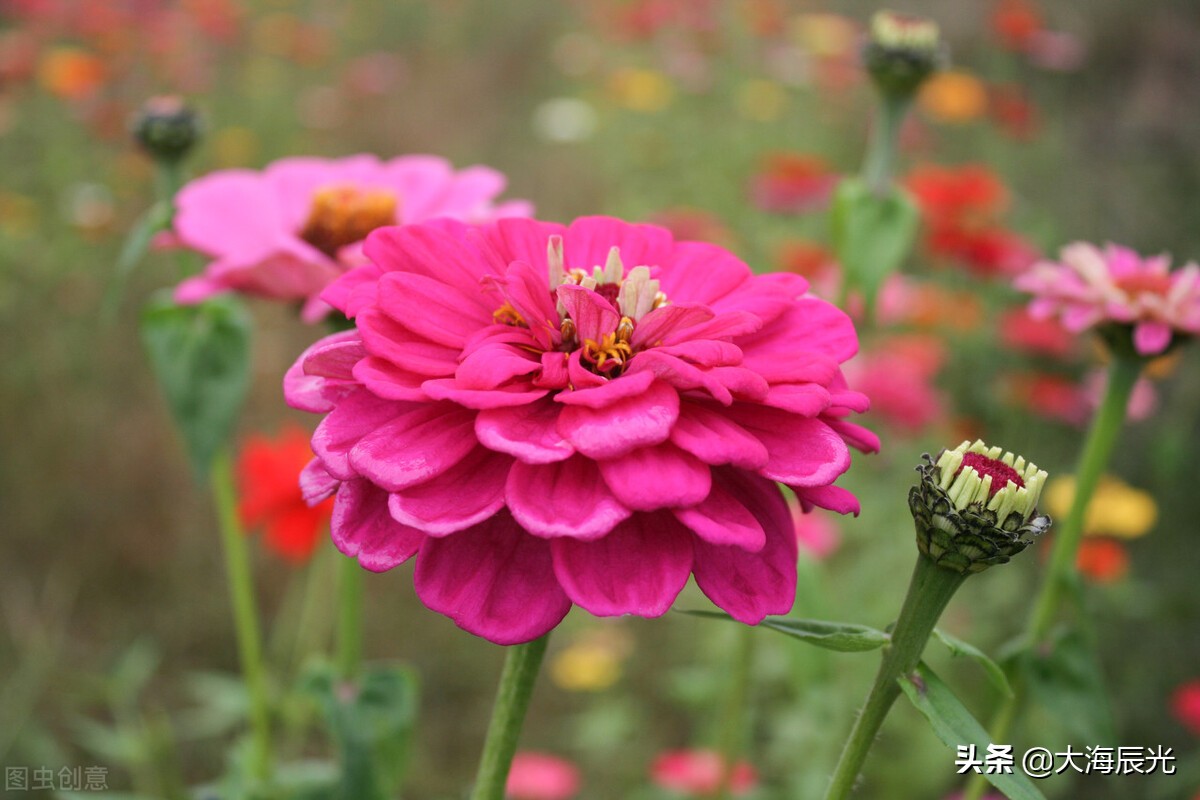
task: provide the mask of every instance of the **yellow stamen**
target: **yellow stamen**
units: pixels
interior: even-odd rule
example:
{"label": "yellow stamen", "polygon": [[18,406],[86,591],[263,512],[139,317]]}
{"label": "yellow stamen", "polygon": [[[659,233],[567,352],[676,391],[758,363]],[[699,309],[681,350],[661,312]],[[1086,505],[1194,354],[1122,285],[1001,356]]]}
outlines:
{"label": "yellow stamen", "polygon": [[515,327],[529,327],[522,316],[507,300],[502,306],[493,312],[493,320],[495,323],[507,325]]}
{"label": "yellow stamen", "polygon": [[350,185],[336,185],[323,188],[314,193],[309,215],[299,234],[302,239],[333,258],[342,247],[361,241],[376,228],[397,224],[398,199],[393,192],[381,189],[363,189]]}

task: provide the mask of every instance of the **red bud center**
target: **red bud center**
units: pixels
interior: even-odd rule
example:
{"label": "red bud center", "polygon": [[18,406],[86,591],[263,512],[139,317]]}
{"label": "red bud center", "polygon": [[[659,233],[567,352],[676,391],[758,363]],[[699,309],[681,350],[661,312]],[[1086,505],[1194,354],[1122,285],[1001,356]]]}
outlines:
{"label": "red bud center", "polygon": [[1017,487],[1024,487],[1024,481],[1016,470],[999,460],[990,458],[982,454],[970,452],[965,454],[959,470],[970,467],[982,477],[991,475],[992,479],[989,494],[989,498],[1006,486],[1009,481],[1013,482]]}

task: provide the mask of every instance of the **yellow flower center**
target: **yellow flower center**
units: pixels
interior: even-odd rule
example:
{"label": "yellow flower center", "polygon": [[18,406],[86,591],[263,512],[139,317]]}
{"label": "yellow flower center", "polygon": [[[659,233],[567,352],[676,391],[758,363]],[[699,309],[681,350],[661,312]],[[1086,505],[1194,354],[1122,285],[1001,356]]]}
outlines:
{"label": "yellow flower center", "polygon": [[309,215],[299,234],[302,239],[333,259],[342,247],[361,241],[371,232],[380,227],[396,224],[398,199],[393,192],[382,189],[365,189],[351,185],[336,185],[321,188],[313,196]]}

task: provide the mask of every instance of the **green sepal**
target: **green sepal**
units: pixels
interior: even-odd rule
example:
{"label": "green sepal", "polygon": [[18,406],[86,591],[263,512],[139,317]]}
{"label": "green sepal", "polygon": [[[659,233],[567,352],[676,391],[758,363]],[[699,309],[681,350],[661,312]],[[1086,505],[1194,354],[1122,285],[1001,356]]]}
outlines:
{"label": "green sepal", "polygon": [[920,219],[918,208],[907,191],[900,187],[892,187],[884,194],[877,194],[860,178],[846,178],[839,183],[832,204],[832,239],[836,255],[843,272],[846,290],[858,290],[863,294],[868,310],[873,307],[875,298],[884,280],[899,269],[913,247]]}
{"label": "green sepal", "polygon": [[337,676],[331,664],[312,665],[302,682],[302,689],[315,698],[322,712],[328,732],[339,753],[339,789],[335,796],[339,800],[390,800],[397,796],[407,765],[407,757],[417,716],[417,679],[411,669],[394,666],[377,666],[367,669],[361,678],[353,681],[344,681]]}
{"label": "green sepal", "polygon": [[1014,698],[1014,693],[1006,675],[998,663],[978,648],[939,629],[934,628],[933,635],[949,649],[952,655],[956,657],[965,656],[975,661],[981,666],[992,685],[1007,698]]}
{"label": "green sepal", "polygon": [[[764,618],[759,625],[825,649],[841,652],[865,652],[881,648],[891,640],[887,633],[864,625],[780,616]],[[683,611],[692,616],[733,621],[731,617],[721,612],[701,611]]]}
{"label": "green sepal", "polygon": [[[991,741],[988,733],[971,714],[948,686],[922,661],[912,673],[897,678],[900,688],[921,714],[925,716],[939,739],[953,749],[961,745],[976,745],[978,758],[983,758]],[[1010,800],[1045,800],[1044,796],[1021,770],[1020,760],[1014,752],[1013,773],[984,773],[984,777]]]}
{"label": "green sepal", "polygon": [[231,437],[249,383],[251,320],[243,305],[231,295],[213,297],[199,304],[187,306],[175,304],[167,292],[155,296],[143,310],[141,317],[141,338],[197,475],[205,475],[216,451]]}

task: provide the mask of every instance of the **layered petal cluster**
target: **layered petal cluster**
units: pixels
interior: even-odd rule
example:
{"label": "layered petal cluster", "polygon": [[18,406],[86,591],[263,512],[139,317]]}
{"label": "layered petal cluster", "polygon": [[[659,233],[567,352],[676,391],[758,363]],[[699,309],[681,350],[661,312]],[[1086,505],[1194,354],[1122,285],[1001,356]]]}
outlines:
{"label": "layered petal cluster", "polygon": [[305,302],[304,319],[315,322],[330,310],[319,298],[320,292],[343,273],[362,262],[361,242],[374,228],[446,217],[477,223],[510,216],[530,216],[533,208],[525,201],[494,202],[507,185],[504,175],[488,167],[476,166],[457,171],[443,158],[415,154],[384,161],[369,154],[331,160],[311,157],[285,158],[262,170],[234,169],[215,172],[189,183],[178,193],[171,241],[212,258],[202,274],[184,281],[176,288],[176,301],[193,304],[219,292],[234,291],[275,299]]}
{"label": "layered petal cluster", "polygon": [[346,274],[322,297],[355,320],[358,329],[326,337],[303,354],[284,379],[290,405],[326,415],[313,436],[316,458],[305,478],[314,500],[337,491],[332,528],[337,547],[369,569],[383,571],[417,555],[415,586],[423,602],[469,631],[503,644],[532,640],[555,626],[574,603],[597,615],[661,615],[692,576],[714,603],[748,624],[791,609],[795,591],[797,544],[788,508],[777,482],[793,487],[804,505],[857,513],[857,500],[832,482],[850,466],[849,445],[875,451],[877,437],[846,419],[869,406],[866,396],[848,389],[839,366],[857,351],[856,331],[844,312],[805,293],[807,284],[797,275],[753,276],[747,266],[717,245],[675,241],[666,228],[586,217],[568,226],[514,218],[474,227],[449,220],[376,230],[364,245],[370,264]]}
{"label": "layered petal cluster", "polygon": [[1040,261],[1015,280],[1016,287],[1034,295],[1028,311],[1036,319],[1057,317],[1068,330],[1078,333],[1089,328],[1113,323],[1132,327],[1132,342],[1139,355],[1152,356],[1164,353],[1176,336],[1200,333],[1200,267],[1191,262],[1176,270],[1170,270],[1170,256],[1143,257],[1126,247],[1110,244],[1103,248],[1079,241],[1062,249],[1059,261]]}

